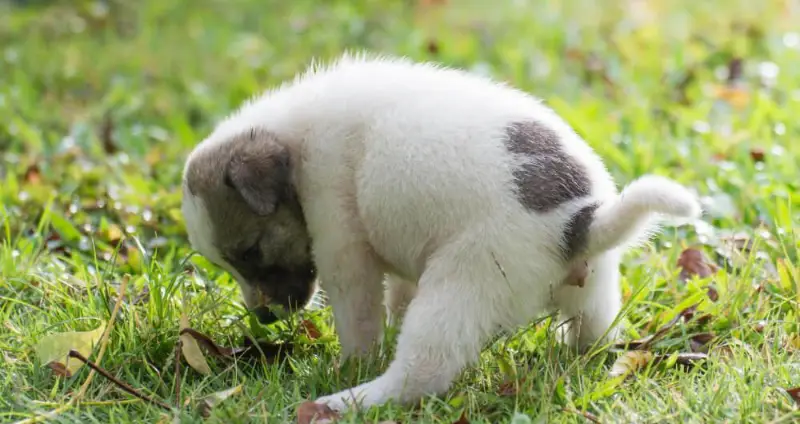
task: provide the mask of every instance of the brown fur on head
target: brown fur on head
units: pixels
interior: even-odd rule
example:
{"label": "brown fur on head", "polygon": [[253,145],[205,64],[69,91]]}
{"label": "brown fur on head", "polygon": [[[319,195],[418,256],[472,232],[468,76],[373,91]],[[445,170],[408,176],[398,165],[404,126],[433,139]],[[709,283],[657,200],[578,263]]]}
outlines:
{"label": "brown fur on head", "polygon": [[262,130],[252,129],[196,150],[187,161],[184,173],[183,212],[190,241],[195,249],[210,260],[233,274],[239,283],[247,307],[257,310],[264,321],[270,320],[262,307],[279,306],[288,309],[299,309],[308,302],[315,289],[315,272],[310,245],[310,239],[301,207],[291,181],[291,160],[289,152],[272,134]]}

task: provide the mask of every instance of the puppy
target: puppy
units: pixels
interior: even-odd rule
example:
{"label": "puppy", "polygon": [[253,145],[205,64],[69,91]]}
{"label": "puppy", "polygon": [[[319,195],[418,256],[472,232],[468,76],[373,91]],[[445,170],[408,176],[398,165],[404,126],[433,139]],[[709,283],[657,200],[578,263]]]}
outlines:
{"label": "puppy", "polygon": [[183,182],[183,210],[189,238],[196,250],[231,273],[240,284],[245,303],[267,321],[275,319],[266,308],[275,304],[291,310],[305,306],[320,280],[331,305],[343,357],[363,356],[381,335],[386,305],[390,320],[401,325],[395,356],[385,373],[374,380],[316,400],[342,412],[355,403],[365,408],[392,400],[403,403],[446,391],[462,369],[476,361],[484,344],[500,329],[513,329],[546,312],[557,309],[568,319],[576,317],[565,342],[581,347],[616,336],[612,324],[622,305],[618,286],[620,257],[624,250],[655,232],[659,214],[693,218],[701,214],[697,199],[685,188],[664,177],[643,176],[619,192],[600,158],[559,116],[532,96],[477,75],[432,64],[382,56],[346,55],[326,66],[313,66],[294,80],[251,100],[219,125],[187,158]]}

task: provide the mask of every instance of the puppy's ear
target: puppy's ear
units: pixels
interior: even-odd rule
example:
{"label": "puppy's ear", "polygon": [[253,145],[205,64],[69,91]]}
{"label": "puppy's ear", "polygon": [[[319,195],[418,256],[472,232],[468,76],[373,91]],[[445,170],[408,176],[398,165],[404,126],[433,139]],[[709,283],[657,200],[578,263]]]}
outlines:
{"label": "puppy's ear", "polygon": [[275,141],[271,135],[256,130],[252,130],[234,144],[225,174],[225,184],[237,191],[252,211],[258,215],[263,216],[273,213],[284,196],[289,191],[290,159],[288,150]]}

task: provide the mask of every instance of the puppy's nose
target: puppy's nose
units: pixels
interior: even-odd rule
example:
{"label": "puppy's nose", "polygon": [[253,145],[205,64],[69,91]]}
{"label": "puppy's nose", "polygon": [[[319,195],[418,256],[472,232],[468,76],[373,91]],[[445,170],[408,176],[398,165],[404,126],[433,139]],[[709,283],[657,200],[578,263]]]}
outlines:
{"label": "puppy's nose", "polygon": [[254,308],[253,312],[258,320],[262,324],[270,324],[276,322],[278,318],[271,310],[271,309],[265,306]]}

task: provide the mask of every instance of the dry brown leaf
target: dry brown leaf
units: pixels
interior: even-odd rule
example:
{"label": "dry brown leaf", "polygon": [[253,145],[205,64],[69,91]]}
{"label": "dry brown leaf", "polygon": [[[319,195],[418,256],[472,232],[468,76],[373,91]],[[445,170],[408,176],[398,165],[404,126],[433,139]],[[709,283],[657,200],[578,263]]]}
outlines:
{"label": "dry brown leaf", "polygon": [[322,334],[312,321],[308,320],[301,320],[301,326],[305,332],[307,337],[312,340],[320,338]]}
{"label": "dry brown leaf", "polygon": [[268,360],[274,360],[291,351],[294,345],[289,344],[278,344],[259,340],[255,345],[249,338],[245,338],[242,347],[226,347],[217,345],[210,337],[190,327],[181,329],[180,335],[189,335],[208,353],[216,357],[225,359],[229,358],[244,359],[260,357],[264,357]]}
{"label": "dry brown leaf", "polygon": [[509,380],[504,382],[499,386],[497,391],[498,395],[503,396],[516,396],[518,392],[520,386],[524,383],[525,379],[523,378],[519,380]]}
{"label": "dry brown leaf", "polygon": [[182,343],[182,353],[188,364],[194,369],[202,374],[207,375],[211,374],[211,370],[206,361],[206,360],[195,339],[193,336],[182,331],[189,327],[189,320],[185,313],[182,313],[180,319],[180,326],[181,330],[180,339]]}
{"label": "dry brown leaf", "polygon": [[708,359],[708,355],[704,353],[698,352],[694,352],[690,353],[679,353],[676,358],[676,364],[687,366],[695,366],[699,362],[704,361]]}
{"label": "dry brown leaf", "polygon": [[101,124],[99,137],[103,147],[105,153],[109,154],[113,154],[117,152],[118,148],[115,143],[113,139],[113,135],[114,123],[111,117],[110,113],[106,113]]}
{"label": "dry brown leaf", "polygon": [[185,335],[190,336],[209,353],[216,357],[228,358],[242,352],[246,348],[236,348],[220,347],[208,336],[190,327],[185,327],[181,329],[181,336]]}
{"label": "dry brown leaf", "polygon": [[456,421],[451,424],[470,424],[470,421],[467,419],[465,410],[464,412],[463,410],[462,413],[457,421]]}
{"label": "dry brown leaf", "polygon": [[63,363],[54,361],[47,364],[47,365],[57,376],[66,377],[71,377],[72,373]]}
{"label": "dry brown leaf", "polygon": [[708,344],[713,340],[714,336],[712,333],[702,333],[694,336],[690,339],[690,345],[692,352],[697,352],[708,353]]}
{"label": "dry brown leaf", "polygon": [[[696,275],[700,278],[706,278],[711,276],[718,271],[718,267],[710,261],[702,251],[692,248],[687,248],[681,254],[676,264],[681,268],[679,277],[683,282]],[[712,284],[707,287],[709,299],[713,301],[717,301],[719,296],[717,290]]]}
{"label": "dry brown leaf", "polygon": [[39,167],[35,164],[31,164],[26,170],[24,176],[24,181],[31,185],[35,185],[40,184],[42,179],[41,174]]}
{"label": "dry brown leaf", "polygon": [[312,401],[307,401],[298,406],[297,412],[297,424],[316,424],[329,423],[334,421],[338,418],[338,414],[326,405],[322,404],[318,404]]}
{"label": "dry brown leaf", "polygon": [[796,387],[794,388],[785,390],[787,391],[787,392],[798,405],[800,405],[800,387]]}
{"label": "dry brown leaf", "polygon": [[711,276],[717,271],[717,267],[707,259],[706,255],[702,251],[692,248],[686,248],[681,254],[676,264],[681,268],[680,276],[681,280],[687,280],[693,276],[696,275],[701,278],[705,278]]}
{"label": "dry brown leaf", "polygon": [[426,48],[428,52],[432,55],[436,55],[438,54],[440,50],[438,41],[434,39],[430,39],[427,43]]}
{"label": "dry brown leaf", "polygon": [[765,151],[763,148],[757,147],[753,147],[750,151],[750,155],[751,159],[755,162],[763,162],[765,159]]}
{"label": "dry brown leaf", "polygon": [[613,378],[631,374],[645,367],[653,359],[653,355],[650,351],[635,350],[623,353],[615,362],[609,372],[609,376]]}
{"label": "dry brown leaf", "polygon": [[201,415],[206,418],[210,416],[212,409],[228,398],[241,392],[242,390],[242,385],[239,385],[232,388],[225,390],[213,393],[200,399],[198,403],[197,408]]}
{"label": "dry brown leaf", "polygon": [[636,340],[624,342],[619,342],[614,345],[615,348],[622,349],[647,350],[654,342],[662,337],[682,319],[687,321],[691,319],[696,309],[696,304],[681,311],[672,319],[661,327],[654,333],[649,336]]}

